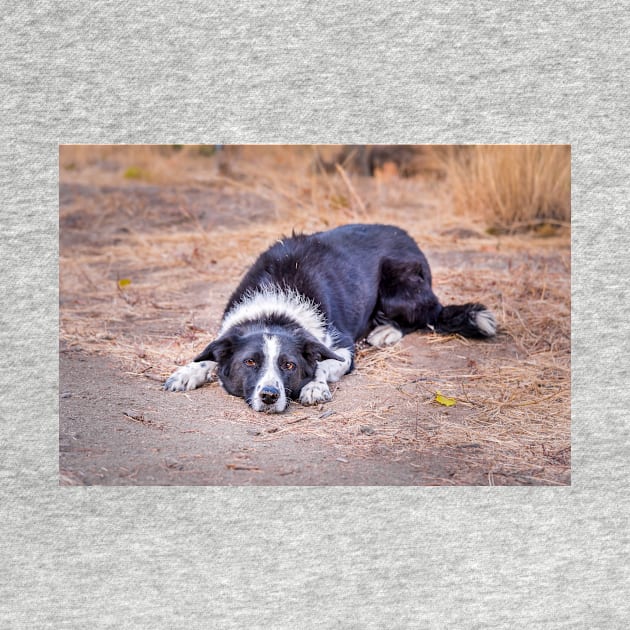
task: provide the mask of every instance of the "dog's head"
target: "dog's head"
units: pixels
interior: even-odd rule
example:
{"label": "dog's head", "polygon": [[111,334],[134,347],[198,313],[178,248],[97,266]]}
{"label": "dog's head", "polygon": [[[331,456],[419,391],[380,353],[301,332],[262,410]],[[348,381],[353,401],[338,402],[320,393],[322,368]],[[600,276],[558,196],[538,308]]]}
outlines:
{"label": "dog's head", "polygon": [[194,361],[210,360],[217,362],[217,372],[222,385],[230,394],[244,398],[255,411],[278,413],[286,409],[291,399],[297,399],[303,386],[314,378],[317,362],[328,359],[344,360],[303,330],[295,334],[280,330],[268,331],[245,331],[236,329],[226,333],[209,345]]}

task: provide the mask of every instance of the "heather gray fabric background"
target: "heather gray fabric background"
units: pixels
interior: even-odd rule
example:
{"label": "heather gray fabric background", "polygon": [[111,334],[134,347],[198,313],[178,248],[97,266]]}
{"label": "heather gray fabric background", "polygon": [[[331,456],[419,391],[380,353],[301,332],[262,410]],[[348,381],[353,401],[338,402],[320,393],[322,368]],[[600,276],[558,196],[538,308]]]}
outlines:
{"label": "heather gray fabric background", "polygon": [[[158,3],[63,2],[4,3],[0,25],[2,141],[0,145],[2,297],[1,443],[0,628],[626,628],[629,620],[628,377],[628,151],[628,2],[492,3],[396,2],[188,3],[165,0]],[[59,143],[249,142],[571,143],[573,147],[573,485],[569,488],[299,488],[59,488],[57,478],[58,288],[57,157]]]}

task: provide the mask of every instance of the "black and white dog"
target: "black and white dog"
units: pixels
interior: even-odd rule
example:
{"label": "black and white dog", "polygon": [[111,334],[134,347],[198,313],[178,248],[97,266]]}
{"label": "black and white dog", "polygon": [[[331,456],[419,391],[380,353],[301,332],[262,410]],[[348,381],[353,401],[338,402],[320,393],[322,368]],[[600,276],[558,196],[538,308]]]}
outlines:
{"label": "black and white dog", "polygon": [[397,343],[406,333],[425,328],[444,333],[458,333],[470,337],[492,337],[496,331],[495,317],[483,305],[476,303],[442,306],[432,291],[430,268],[424,255],[406,232],[394,226],[354,224],[311,235],[296,235],[277,242],[257,259],[228,302],[217,339],[208,345],[191,363],[176,370],[166,381],[164,388],[171,391],[192,390],[211,380],[215,366],[221,383],[230,394],[244,398],[254,410],[275,413],[284,411],[292,399],[306,405],[312,405],[332,400],[328,385],[352,370],[355,342],[367,336],[368,343],[376,347]]}

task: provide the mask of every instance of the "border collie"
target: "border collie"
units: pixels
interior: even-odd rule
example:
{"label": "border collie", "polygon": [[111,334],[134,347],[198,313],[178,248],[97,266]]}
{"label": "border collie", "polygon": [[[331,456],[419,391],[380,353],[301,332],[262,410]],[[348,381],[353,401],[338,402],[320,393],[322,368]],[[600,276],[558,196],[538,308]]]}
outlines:
{"label": "border collie", "polygon": [[432,290],[429,264],[415,242],[406,232],[394,226],[353,224],[310,235],[295,235],[278,242],[260,256],[245,276],[227,304],[218,336],[191,363],[176,370],[163,385],[167,391],[192,390],[211,380],[215,370],[222,385],[230,394],[244,398],[254,410],[270,413],[282,413],[293,399],[304,405],[314,405],[332,400],[328,385],[352,370],[355,342],[366,337],[369,344],[380,347],[396,343],[407,333],[426,328],[442,333],[458,333],[468,337],[487,338],[496,334],[496,323],[493,314],[480,303],[442,306]]}

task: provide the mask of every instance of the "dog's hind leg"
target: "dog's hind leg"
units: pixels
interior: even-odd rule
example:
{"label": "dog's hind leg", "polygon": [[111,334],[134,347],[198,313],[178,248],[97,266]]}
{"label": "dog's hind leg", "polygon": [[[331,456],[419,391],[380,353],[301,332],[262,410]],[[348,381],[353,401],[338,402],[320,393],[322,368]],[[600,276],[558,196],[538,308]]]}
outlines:
{"label": "dog's hind leg", "polygon": [[431,289],[431,272],[424,256],[419,251],[415,255],[401,259],[387,258],[382,261],[377,303],[372,318],[373,329],[367,339],[371,345],[384,346],[396,343],[403,335],[435,324],[441,308],[439,301]]}
{"label": "dog's hind leg", "polygon": [[443,306],[432,291],[430,270],[425,260],[419,257],[412,261],[403,261],[387,259],[382,263],[378,300],[372,322],[375,327],[368,337],[368,342],[375,346],[387,345],[398,341],[397,328],[404,334],[424,328],[428,328],[440,333],[457,333],[467,337],[487,338],[495,335],[497,328],[496,320],[493,314],[481,304],[475,303]]}

